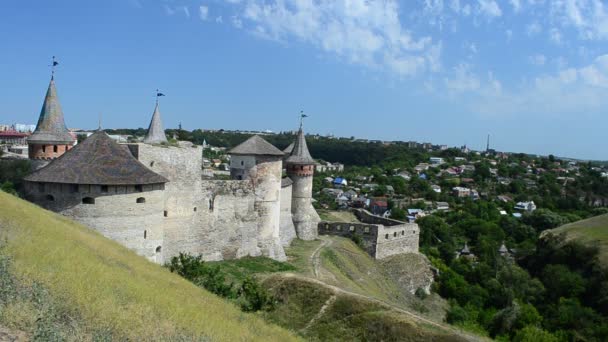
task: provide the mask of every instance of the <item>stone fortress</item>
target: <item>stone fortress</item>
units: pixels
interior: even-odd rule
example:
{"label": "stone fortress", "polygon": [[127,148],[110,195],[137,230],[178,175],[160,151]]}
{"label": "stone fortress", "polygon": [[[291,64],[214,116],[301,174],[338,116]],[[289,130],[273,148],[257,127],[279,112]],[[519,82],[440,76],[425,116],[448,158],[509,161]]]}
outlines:
{"label": "stone fortress", "polygon": [[[259,136],[254,136],[229,151],[231,180],[204,179],[202,164],[202,147],[186,142],[168,144],[163,128],[158,101],[154,110],[147,134],[142,143],[118,144],[100,129],[78,145],[67,129],[55,86],[55,80],[51,78],[36,129],[28,141],[30,159],[39,164],[45,164],[24,179],[27,199],[45,208],[59,213],[78,221],[159,264],[182,252],[203,256],[208,261],[238,258],[246,256],[265,256],[278,260],[286,260],[284,249],[294,239],[315,240],[319,231],[327,232],[312,204],[312,185],[315,161],[310,155],[301,125],[293,143],[283,152]],[[395,252],[418,252],[418,230],[415,226],[415,240],[408,225],[407,246],[395,248]],[[381,223],[371,226],[377,246],[383,243],[384,227]],[[396,254],[387,249],[379,254]],[[282,178],[284,169],[287,176]]]}

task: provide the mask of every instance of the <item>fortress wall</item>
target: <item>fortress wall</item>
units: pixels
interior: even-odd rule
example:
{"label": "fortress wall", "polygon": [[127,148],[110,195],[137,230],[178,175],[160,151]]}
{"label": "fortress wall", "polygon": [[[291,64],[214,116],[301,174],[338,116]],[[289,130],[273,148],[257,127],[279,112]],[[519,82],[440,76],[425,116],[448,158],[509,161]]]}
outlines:
{"label": "fortress wall", "polygon": [[317,226],[321,220],[318,214],[312,204],[310,198],[292,198],[292,214],[298,238],[304,240],[316,240],[318,232]]}
{"label": "fortress wall", "polygon": [[280,201],[282,173],[282,159],[272,156],[256,156],[256,166],[249,171],[249,179],[252,184],[255,195],[255,209],[258,214],[258,244],[262,251],[262,255],[279,260],[287,260],[280,239]]}
{"label": "fortress wall", "polygon": [[164,236],[168,255],[173,256],[183,252],[195,255],[203,254],[204,260],[210,261],[239,258],[247,255],[254,256],[262,255],[258,243],[257,226],[258,216],[255,210],[255,197],[252,184],[248,181],[205,180],[201,182],[199,201],[195,202],[197,209],[190,218],[181,217],[169,219],[164,226]]}
{"label": "fortress wall", "polygon": [[[55,184],[45,183],[43,192],[41,192],[38,183],[31,183],[27,182],[26,189],[29,200],[47,209],[54,211],[71,218],[99,232],[106,237],[116,241],[153,261],[161,262],[163,253],[163,234],[162,230],[164,197],[160,185],[143,187],[142,192],[136,191],[134,187],[119,186],[121,187],[108,186],[108,192],[102,192],[100,185],[80,185],[77,192],[73,192],[74,188],[67,184]],[[83,203],[83,198],[91,198],[95,203],[87,204]],[[144,199],[145,203],[137,203],[139,199]],[[49,196],[53,196],[53,200],[49,200]]]}
{"label": "fortress wall", "polygon": [[[318,223],[318,233],[324,235],[335,235],[350,238],[357,234],[363,240],[366,250],[369,254],[377,259],[382,259],[396,254],[411,253],[418,253],[419,239],[420,230],[418,225],[414,223],[407,223],[395,220],[387,219],[374,215],[364,210],[356,210],[355,213],[359,219],[367,223],[324,222]],[[391,224],[387,227],[381,223]]]}
{"label": "fortress wall", "polygon": [[385,258],[392,255],[407,253],[418,253],[419,239],[419,226],[414,223],[402,223],[404,224],[389,227],[383,226],[379,226],[376,248],[376,258],[379,259]]}
{"label": "fortress wall", "polygon": [[376,225],[361,223],[330,222],[329,222],[325,221],[318,223],[318,235],[331,235],[345,237],[350,239],[357,235],[360,238],[367,253],[372,257],[376,257],[376,246],[378,239],[378,232],[381,227]]}
{"label": "fortress wall", "polygon": [[292,240],[296,238],[296,234],[295,227],[293,223],[291,204],[292,202],[292,186],[288,185],[281,188],[280,201],[280,237],[281,243],[284,247],[289,246]]}
{"label": "fortress wall", "polygon": [[168,211],[170,219],[176,221],[177,218],[181,218],[186,222],[192,219],[196,205],[201,199],[202,149],[201,147],[188,142],[180,142],[179,147],[173,146],[154,145],[144,144],[130,144],[129,148],[134,155],[140,162],[153,171],[165,177],[169,180],[165,188],[165,210]]}

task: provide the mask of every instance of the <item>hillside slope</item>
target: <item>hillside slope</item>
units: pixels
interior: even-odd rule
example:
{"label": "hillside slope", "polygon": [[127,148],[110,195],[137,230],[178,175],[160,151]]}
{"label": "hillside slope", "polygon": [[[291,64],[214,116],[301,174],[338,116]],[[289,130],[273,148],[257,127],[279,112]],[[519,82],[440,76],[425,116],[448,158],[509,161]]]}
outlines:
{"label": "hillside slope", "polygon": [[[58,334],[73,340],[91,339],[105,336],[115,340],[199,340],[204,339],[229,341],[240,340],[287,341],[297,339],[285,330],[267,323],[258,317],[242,313],[239,309],[163,268],[154,264],[95,232],[67,219],[0,191],[0,238],[3,246],[0,250],[0,328],[17,330],[46,339],[53,339]],[[48,323],[43,330],[40,322]]]}
{"label": "hillside slope", "polygon": [[[435,293],[422,300],[411,294],[412,284],[419,284],[428,274],[421,277],[420,273],[430,272],[428,261],[421,255],[401,255],[381,261],[375,260],[350,240],[340,237],[322,236],[316,241],[294,241],[286,251],[290,263],[296,267],[295,272],[273,274],[263,282],[279,300],[278,309],[266,315],[271,321],[297,332],[310,339],[329,340],[396,340],[419,341],[435,340],[448,341],[478,341],[486,338],[461,331],[443,322],[447,303]],[[419,268],[419,272],[408,272],[413,268]]]}
{"label": "hillside slope", "polygon": [[600,249],[600,260],[603,265],[608,265],[608,214],[606,214],[575,222],[550,230],[544,231],[543,236],[547,234],[556,234],[565,233],[569,239],[576,239],[583,242],[597,244]]}

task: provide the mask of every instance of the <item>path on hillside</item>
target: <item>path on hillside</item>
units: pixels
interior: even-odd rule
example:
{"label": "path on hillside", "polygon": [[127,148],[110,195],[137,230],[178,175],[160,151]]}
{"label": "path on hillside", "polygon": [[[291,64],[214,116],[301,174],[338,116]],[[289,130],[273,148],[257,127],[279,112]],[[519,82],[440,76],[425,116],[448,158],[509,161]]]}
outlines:
{"label": "path on hillside", "polygon": [[[314,251],[310,257],[310,264],[314,278],[311,278],[291,273],[284,273],[285,276],[312,282],[326,287],[332,290],[336,294],[343,294],[365,299],[393,310],[402,313],[427,324],[449,331],[470,341],[481,341],[482,337],[470,334],[456,329],[450,326],[438,323],[410,311],[406,310],[384,301],[371,296],[364,295],[346,290],[342,288],[332,285],[326,283],[320,279],[321,265],[321,261],[320,254],[323,248],[329,247],[333,244],[333,240],[329,237],[323,236],[318,236],[322,242]],[[307,325],[304,330],[308,328],[323,315],[326,310],[335,300],[333,295],[326,302],[317,314]]]}

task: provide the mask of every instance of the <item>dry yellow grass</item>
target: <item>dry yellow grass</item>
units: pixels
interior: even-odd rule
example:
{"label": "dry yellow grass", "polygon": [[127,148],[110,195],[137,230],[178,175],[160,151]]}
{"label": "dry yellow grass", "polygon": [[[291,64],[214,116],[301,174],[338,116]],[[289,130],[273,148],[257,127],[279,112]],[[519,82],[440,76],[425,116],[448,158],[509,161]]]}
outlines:
{"label": "dry yellow grass", "polygon": [[191,336],[223,341],[288,341],[298,339],[286,330],[266,323],[258,316],[242,313],[238,308],[139,256],[118,244],[77,223],[0,191],[0,237],[7,240],[6,250],[12,259],[14,274],[23,282],[37,282],[48,289],[53,298],[68,310],[80,316],[91,330],[109,329],[121,337],[136,341],[161,339],[166,336]]}

